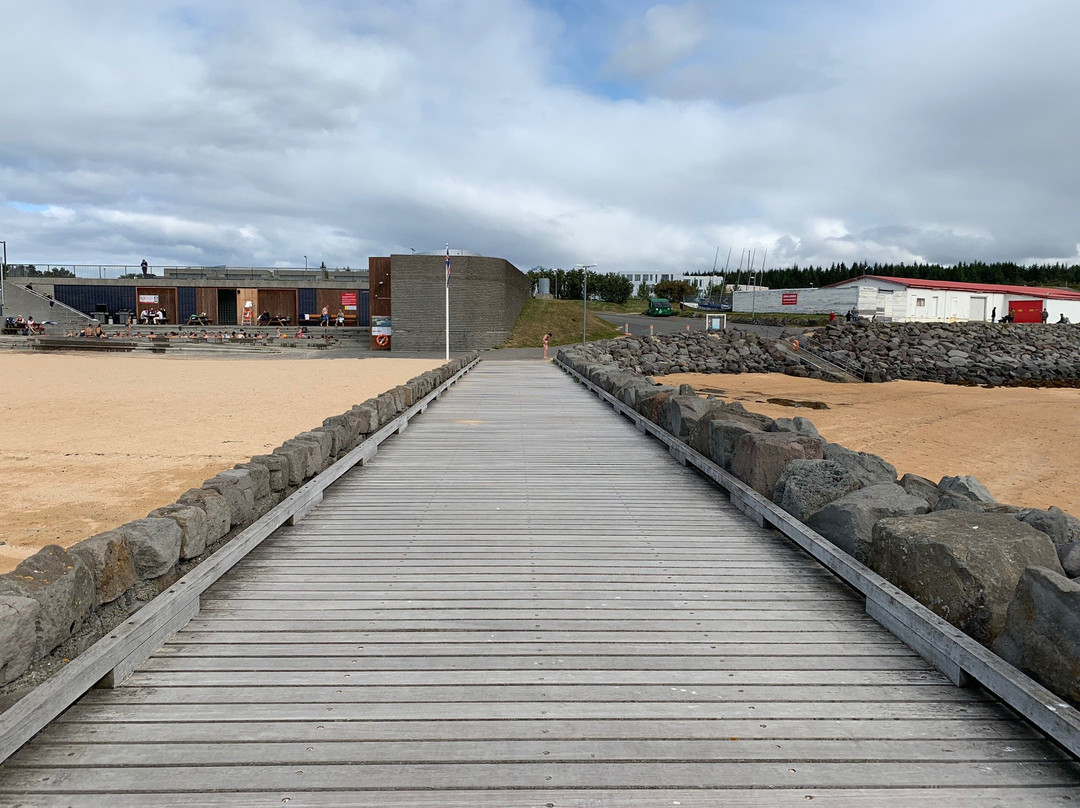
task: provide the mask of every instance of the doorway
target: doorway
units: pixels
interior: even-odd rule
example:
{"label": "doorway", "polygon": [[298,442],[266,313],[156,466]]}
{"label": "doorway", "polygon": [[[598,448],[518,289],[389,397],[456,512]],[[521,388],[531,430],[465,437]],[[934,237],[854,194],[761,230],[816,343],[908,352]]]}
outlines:
{"label": "doorway", "polygon": [[227,325],[237,325],[237,293],[235,289],[230,288],[228,289],[218,289],[217,304],[217,323],[222,326]]}

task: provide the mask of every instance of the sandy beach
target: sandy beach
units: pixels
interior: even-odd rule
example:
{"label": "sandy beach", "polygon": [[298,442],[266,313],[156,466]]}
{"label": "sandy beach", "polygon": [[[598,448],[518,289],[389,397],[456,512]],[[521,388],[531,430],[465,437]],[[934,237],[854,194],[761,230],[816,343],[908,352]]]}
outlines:
{"label": "sandy beach", "polygon": [[0,488],[4,493],[0,516],[0,572],[7,571],[39,548],[54,542],[66,547],[93,534],[143,516],[224,469],[273,448],[299,432],[322,425],[322,421],[442,363],[438,360],[374,358],[356,359],[252,359],[10,353],[0,355],[0,377],[6,380],[6,393],[0,411]]}
{"label": "sandy beach", "polygon": [[[691,383],[699,393],[721,393],[724,398],[741,402],[747,409],[773,417],[808,417],[825,438],[853,449],[875,453],[895,465],[899,473],[913,472],[936,481],[945,475],[972,474],[981,480],[999,501],[1020,506],[1044,508],[1054,505],[1080,516],[1080,490],[1077,485],[1080,462],[1080,389],[983,388],[900,381],[883,384],[836,384],[775,374],[675,374],[661,379],[666,384]],[[817,410],[766,403],[769,398],[823,402],[830,409]]]}

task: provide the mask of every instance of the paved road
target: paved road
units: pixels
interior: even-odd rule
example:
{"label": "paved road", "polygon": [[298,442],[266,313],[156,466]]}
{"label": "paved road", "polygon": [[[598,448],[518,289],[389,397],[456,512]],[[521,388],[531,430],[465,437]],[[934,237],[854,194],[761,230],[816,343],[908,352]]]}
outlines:
{"label": "paved road", "polygon": [[[619,326],[629,323],[631,334],[669,334],[687,331],[688,325],[691,331],[703,331],[705,326],[704,318],[658,317],[650,317],[643,315],[600,313],[599,317]],[[727,328],[748,332],[752,332],[769,339],[777,339],[796,333],[801,333],[805,328],[729,322]],[[650,325],[654,329],[650,333]]]}

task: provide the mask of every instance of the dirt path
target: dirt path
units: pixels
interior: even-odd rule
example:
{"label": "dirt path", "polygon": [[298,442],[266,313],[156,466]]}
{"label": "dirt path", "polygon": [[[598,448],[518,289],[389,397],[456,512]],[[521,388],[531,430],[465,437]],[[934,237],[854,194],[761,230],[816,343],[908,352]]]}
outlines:
{"label": "dirt path", "polygon": [[[945,475],[971,474],[980,479],[1001,502],[1044,509],[1052,504],[1080,516],[1080,389],[971,388],[931,383],[897,381],[885,384],[835,384],[774,374],[676,374],[660,379],[667,384],[690,383],[700,392],[722,392],[723,397],[742,402],[747,409],[774,417],[807,416],[828,440],[883,457],[897,467],[899,473],[912,472],[936,481]],[[829,405],[826,411],[767,404],[769,398],[817,401]]]}
{"label": "dirt path", "polygon": [[284,360],[92,355],[0,354],[0,376],[7,384],[0,410],[0,491],[4,492],[0,515],[0,572],[7,571],[45,544],[56,543],[67,546],[93,534],[143,516],[225,468],[273,448],[299,432],[319,426],[323,420],[442,363],[433,359],[322,359]]}

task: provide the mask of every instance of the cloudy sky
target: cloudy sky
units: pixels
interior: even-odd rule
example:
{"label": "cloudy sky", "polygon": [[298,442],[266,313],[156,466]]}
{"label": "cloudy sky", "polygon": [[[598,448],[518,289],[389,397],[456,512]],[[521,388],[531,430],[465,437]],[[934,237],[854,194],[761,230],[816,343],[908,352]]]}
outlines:
{"label": "cloudy sky", "polygon": [[0,71],[0,239],[7,239],[9,261],[150,264],[304,265],[366,267],[366,256],[454,247],[507,258],[522,268],[597,263],[599,269],[704,269],[753,247],[771,266],[841,261],[1080,260],[1080,1],[1064,0],[725,0],[662,4],[624,0],[138,0],[0,2],[5,53]]}

